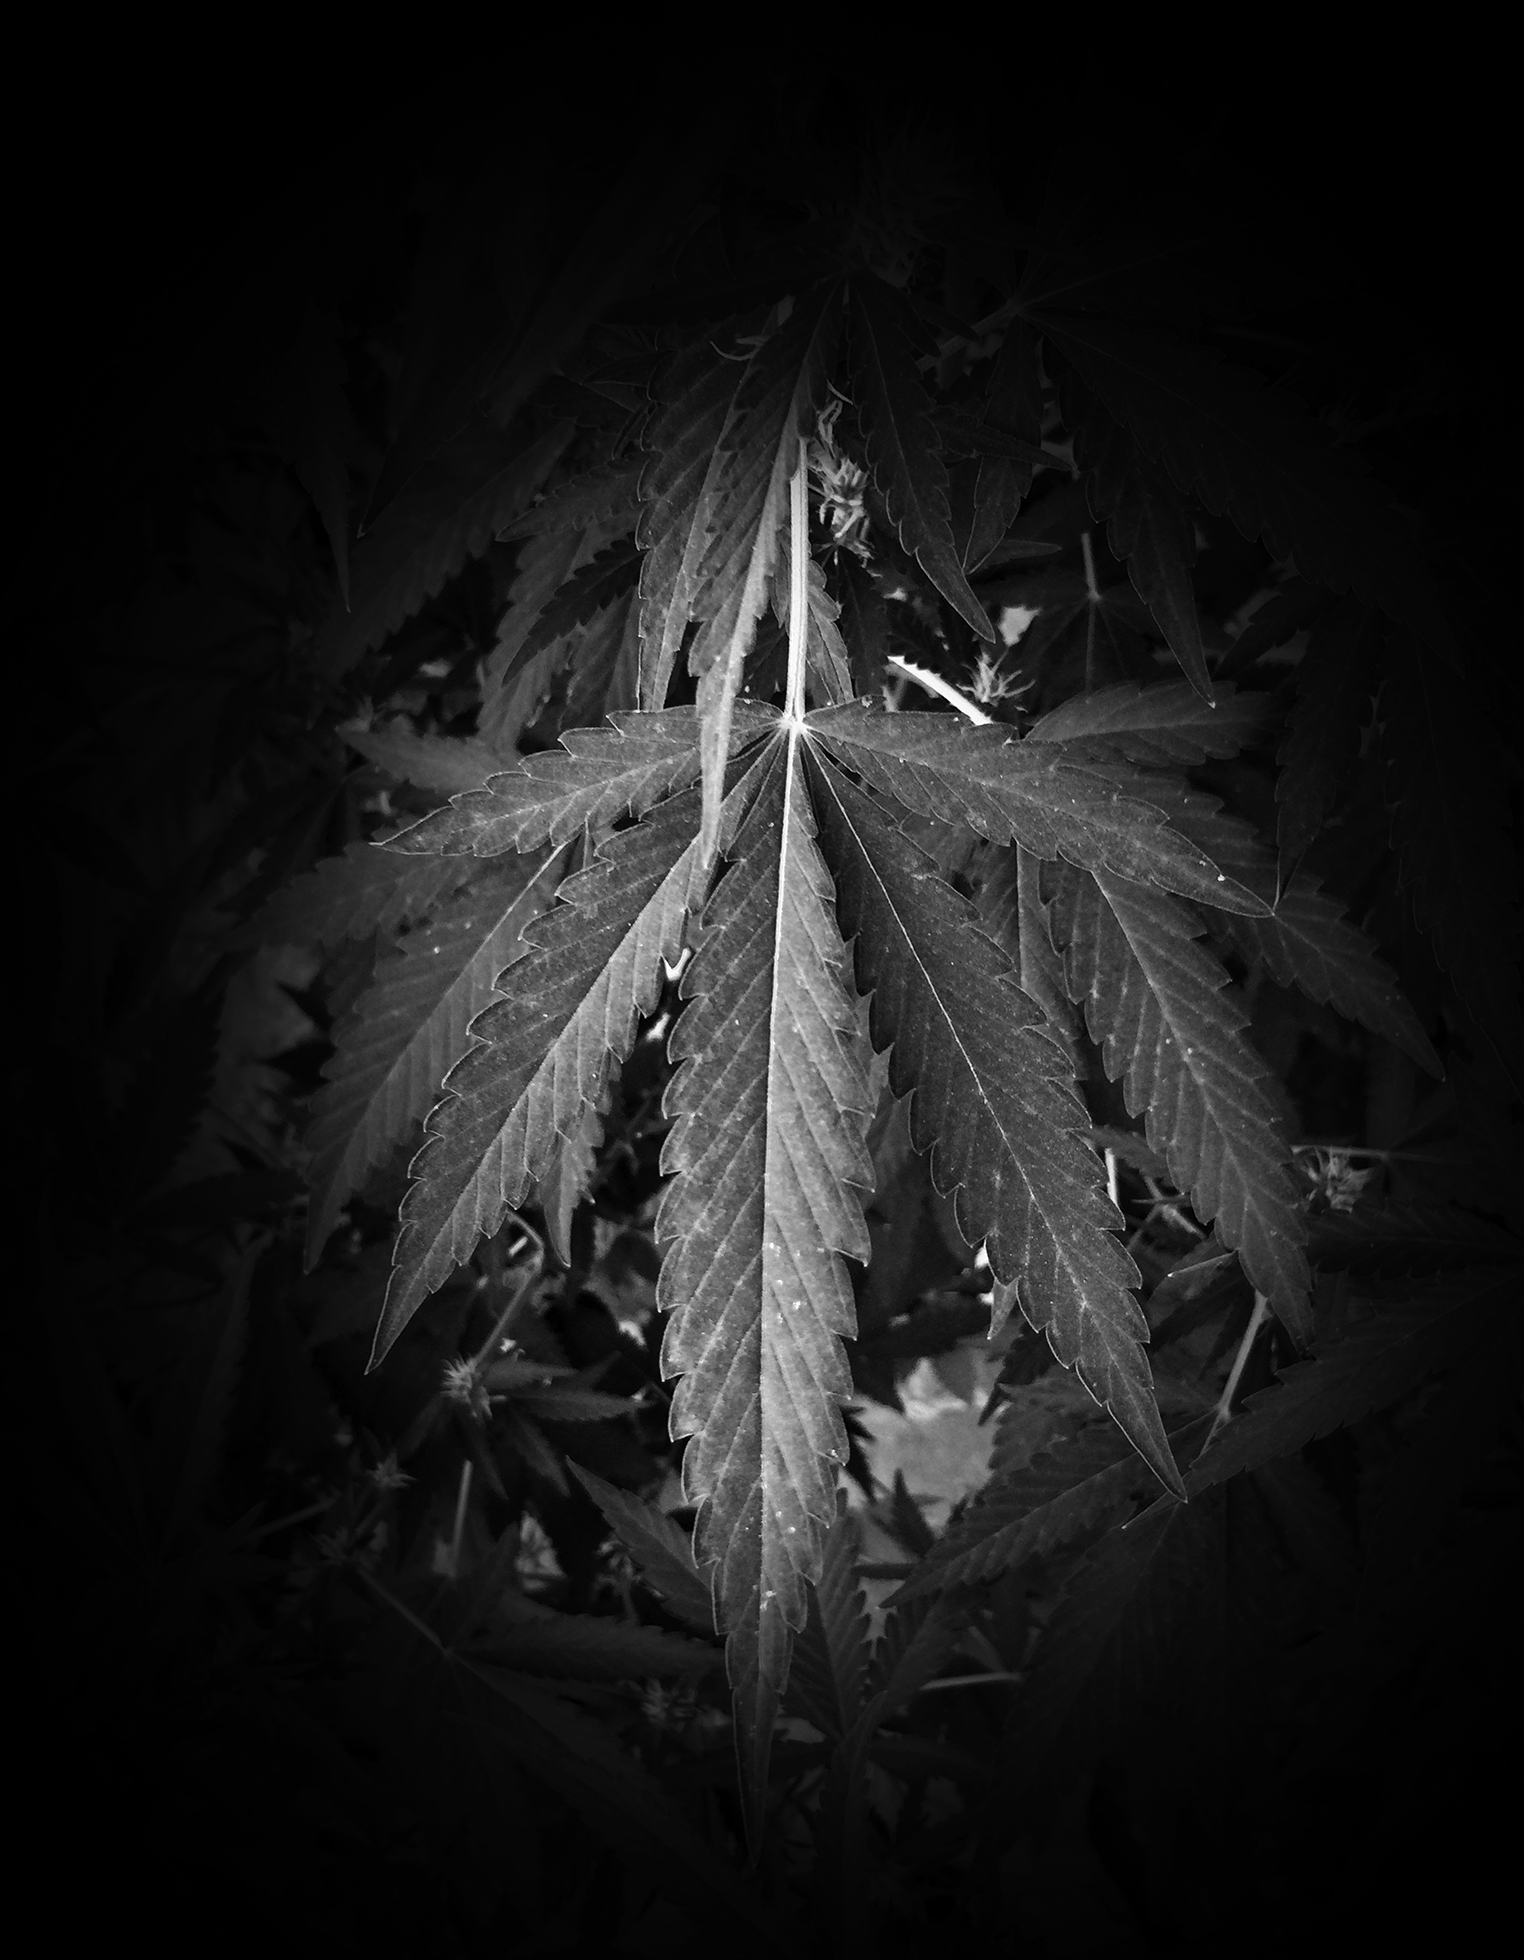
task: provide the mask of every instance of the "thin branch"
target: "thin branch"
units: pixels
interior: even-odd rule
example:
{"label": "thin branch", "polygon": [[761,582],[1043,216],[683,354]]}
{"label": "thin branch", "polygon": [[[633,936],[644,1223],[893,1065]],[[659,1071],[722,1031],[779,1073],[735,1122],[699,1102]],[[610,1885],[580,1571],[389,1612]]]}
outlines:
{"label": "thin branch", "polygon": [[1227,1381],[1213,1413],[1212,1422],[1202,1447],[1203,1454],[1220,1430],[1230,1418],[1231,1406],[1250,1352],[1261,1328],[1269,1316],[1269,1305],[1265,1295],[1256,1291],[1254,1308],[1244,1332]]}
{"label": "thin branch", "polygon": [[889,654],[886,660],[927,691],[942,698],[977,725],[991,724],[994,718],[982,710],[956,687],[934,672],[923,668],[897,654]]}

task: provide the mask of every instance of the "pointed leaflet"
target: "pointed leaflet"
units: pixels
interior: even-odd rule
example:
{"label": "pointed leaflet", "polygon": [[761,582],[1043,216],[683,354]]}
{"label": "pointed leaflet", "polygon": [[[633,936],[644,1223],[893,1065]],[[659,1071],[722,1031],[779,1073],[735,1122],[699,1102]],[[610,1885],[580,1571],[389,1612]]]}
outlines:
{"label": "pointed leaflet", "polygon": [[853,277],[851,292],[854,393],[863,428],[869,467],[900,541],[935,586],[981,639],[994,644],[997,636],[968,581],[953,538],[944,465],[927,394],[916,367],[915,348],[919,328],[902,297],[866,271]]}
{"label": "pointed leaflet", "polygon": [[[1395,977],[1369,940],[1346,918],[1345,909],[1314,874],[1301,869],[1282,892],[1272,914],[1260,918],[1229,917],[1228,930],[1247,960],[1261,959],[1279,985],[1299,987],[1311,1000],[1327,1004],[1392,1042],[1439,1080],[1444,1071],[1414,1010],[1402,994]],[[1179,791],[1166,804],[1174,823],[1238,882],[1267,896],[1274,894],[1275,861],[1248,824],[1217,807],[1216,798]]]}
{"label": "pointed leaflet", "polygon": [[1099,872],[1092,876],[1065,867],[1059,874],[1050,913],[1055,939],[1063,946],[1068,994],[1082,1007],[1110,1079],[1122,1079],[1128,1113],[1145,1115],[1149,1144],[1165,1155],[1176,1188],[1190,1193],[1193,1208],[1239,1256],[1249,1277],[1300,1343],[1311,1335],[1305,1222],[1277,1107],[1263,1085],[1269,1072],[1243,1037],[1249,1016],[1225,994],[1228,975],[1200,940],[1201,923],[1164,893]]}
{"label": "pointed leaflet", "polygon": [[702,1631],[714,1632],[714,1616],[710,1585],[696,1565],[689,1536],[669,1516],[645,1500],[612,1485],[577,1463],[568,1462],[568,1468],[597,1504],[609,1524],[637,1564],[645,1584],[664,1598],[676,1616]]}
{"label": "pointed leaflet", "polygon": [[1407,522],[1368,478],[1357,455],[1331,443],[1328,434],[1288,393],[1266,387],[1259,375],[1229,366],[1211,349],[1102,316],[1031,315],[1114,418],[1130,427],[1146,455],[1165,467],[1178,488],[1217,514],[1227,514],[1246,538],[1261,538],[1276,559],[1294,557],[1299,574],[1341,593],[1350,590],[1410,626],[1451,663],[1459,662],[1435,586]]}
{"label": "pointed leaflet", "polygon": [[1471,698],[1438,670],[1412,634],[1398,633],[1391,643],[1393,665],[1380,696],[1381,748],[1392,815],[1392,842],[1401,852],[1401,884],[1411,890],[1416,923],[1431,937],[1434,953],[1481,1032],[1494,1047],[1516,1095],[1524,1094],[1524,1027],[1521,1023],[1517,966],[1521,948],[1516,860],[1507,786],[1517,773],[1517,754],[1504,745],[1484,691]]}
{"label": "pointed leaflet", "polygon": [[1108,543],[1113,556],[1127,565],[1129,577],[1194,690],[1208,706],[1215,702],[1214,688],[1204,652],[1190,571],[1196,556],[1194,520],[1163,470],[1148,465],[1127,432],[1094,406],[1076,429],[1075,459],[1087,472],[1087,497],[1093,516],[1107,523]]}
{"label": "pointed leaflet", "polygon": [[1362,732],[1373,716],[1375,694],[1379,686],[1383,635],[1379,616],[1347,599],[1336,604],[1314,624],[1297,676],[1297,689],[1277,758],[1281,769],[1276,785],[1278,847],[1282,882],[1295,868],[1348,787],[1359,758]]}
{"label": "pointed leaflet", "polygon": [[847,1735],[861,1712],[865,1696],[870,1652],[865,1600],[855,1567],[860,1554],[856,1519],[847,1511],[844,1492],[837,1490],[835,1517],[824,1539],[821,1573],[811,1588],[807,1622],[795,1646],[788,1686],[789,1698],[823,1734],[837,1741]]}
{"label": "pointed leaflet", "polygon": [[[699,773],[699,726],[695,709],[684,707],[649,713],[619,712],[608,717],[610,727],[567,730],[560,738],[560,747],[525,757],[513,770],[494,775],[484,788],[464,794],[386,841],[386,850],[411,853],[473,853],[480,858],[567,841],[586,825],[598,829],[629,816],[639,817],[664,797],[693,783]],[[740,747],[777,723],[776,712],[759,704],[740,703],[733,732]]]}
{"label": "pointed leaflet", "polygon": [[1322,1354],[1281,1371],[1280,1386],[1260,1390],[1191,1467],[1186,1482],[1192,1496],[1245,1470],[1288,1454],[1387,1405],[1458,1360],[1517,1314],[1524,1267],[1518,1261],[1447,1276],[1417,1287],[1354,1325]]}
{"label": "pointed leaflet", "polygon": [[1120,765],[1099,762],[1092,752],[1024,742],[1001,724],[972,725],[962,718],[942,714],[884,713],[855,704],[810,715],[809,730],[858,774],[917,814],[970,824],[981,835],[1000,844],[1014,839],[1040,859],[1058,858],[1155,884],[1230,910],[1261,914],[1270,910],[1264,899],[1226,879],[1207,856],[1171,828],[1163,812],[1148,803],[1148,783]]}
{"label": "pointed leaflet", "polygon": [[684,1491],[700,1506],[694,1541],[699,1558],[720,1560],[715,1596],[726,1631],[748,1814],[760,1817],[773,1721],[787,1675],[793,1634],[805,1623],[807,1583],[819,1574],[825,1528],[835,1513],[835,1467],[847,1459],[847,1440],[839,1404],[852,1393],[843,1340],[854,1332],[853,1296],[843,1254],[867,1263],[870,1247],[862,1206],[873,1172],[863,1140],[872,1104],[852,1043],[858,1012],[842,972],[844,957],[792,733],[767,756],[755,802],[728,854],[734,860],[705,912],[702,940],[681,985],[687,1004],[670,1043],[678,1068],[663,1105],[676,1120],[663,1148],[662,1169],[673,1174],[657,1219],[658,1238],[668,1246],[658,1285],[658,1305],[673,1312],[661,1348],[663,1374],[684,1376],[672,1403],[671,1432],[691,1437],[683,1462]]}
{"label": "pointed leaflet", "polygon": [[639,469],[607,463],[558,485],[498,533],[500,543],[552,532],[580,532],[596,521],[621,520],[632,530],[639,516]]}
{"label": "pointed leaflet", "polygon": [[701,1676],[720,1666],[721,1657],[716,1647],[653,1627],[607,1616],[560,1611],[545,1607],[524,1593],[503,1588],[492,1627],[456,1651],[476,1662],[494,1663],[529,1674],[569,1680],[627,1681],[667,1675]]}
{"label": "pointed leaflet", "polygon": [[[1043,412],[1042,384],[1035,339],[1021,320],[1010,322],[996,364],[983,414],[983,423],[1037,446],[1041,440]],[[962,559],[967,572],[975,573],[1000,543],[1030,490],[1033,468],[1030,462],[1004,457],[980,457],[974,485],[972,523]]]}
{"label": "pointed leaflet", "polygon": [[556,678],[573,653],[573,636],[569,632],[547,645],[528,663],[520,658],[526,643],[563,584],[630,529],[627,519],[617,515],[594,518],[578,530],[535,533],[520,542],[506,610],[498,624],[495,643],[484,664],[481,683],[483,700],[478,720],[478,734],[506,754],[515,748],[524,729],[536,717]]}
{"label": "pointed leaflet", "polygon": [[485,551],[499,529],[526,504],[575,433],[574,424],[563,420],[552,425],[521,450],[513,451],[496,432],[485,428],[456,438],[423,469],[362,542],[353,559],[353,610],[332,612],[319,632],[314,656],[327,680],[343,675],[367,651],[378,646],[475,557]]}
{"label": "pointed leaflet", "polygon": [[306,1147],[313,1153],[306,1264],[314,1265],[345,1203],[367,1174],[433,1107],[446,1072],[465,1050],[470,1022],[493,999],[495,978],[522,952],[520,932],[549,902],[562,855],[489,866],[426,927],[414,932],[379,969],[373,983],[335,1033],[335,1053],[324,1069],[326,1082],[314,1100]]}
{"label": "pointed leaflet", "polygon": [[496,676],[499,685],[506,688],[539,655],[588,626],[598,614],[634,589],[639,575],[640,554],[630,538],[616,538],[568,576],[543,606],[512,657],[504,661]]}
{"label": "pointed leaflet", "polygon": [[1045,1031],[1041,1015],[1012,982],[1007,956],[974,925],[971,906],[937,877],[931,860],[890,823],[868,797],[825,766],[811,764],[822,848],[836,880],[842,933],[856,940],[858,988],[873,992],[871,1022],[874,1047],[892,1044],[889,1083],[897,1096],[909,1094],[912,1141],[931,1156],[933,1180],[944,1195],[954,1194],[958,1227],[971,1247],[983,1242],[996,1280],[1014,1286],[1023,1312],[1116,1420],[1163,1482],[1179,1487],[1154,1401],[1146,1357],[1147,1323],[1132,1291],[1139,1274],[1112,1230],[1119,1217],[1106,1196],[1099,1160],[1082,1139],[1090,1124],[1061,1047]]}
{"label": "pointed leaflet", "polygon": [[1061,1041],[1074,1073],[1078,1073],[1074,1046],[1075,1014],[1064,987],[1062,962],[1053,947],[1039,888],[1040,862],[1019,844],[1006,847],[989,847],[978,883],[978,903],[985,930],[1015,961],[1014,977],[1026,996],[1042,1009],[1050,1033]]}
{"label": "pointed leaflet", "polygon": [[647,553],[640,578],[642,655],[641,706],[661,707],[675,658],[690,620],[703,623],[688,663],[695,676],[727,665],[736,644],[744,656],[763,605],[800,435],[808,435],[814,410],[823,397],[840,329],[841,290],[829,285],[804,296],[781,323],[769,317],[738,343],[751,351],[743,358],[722,356],[707,337],[678,353],[656,385],[660,407],[645,438],[653,453],[641,477],[638,540]]}
{"label": "pointed leaflet", "polygon": [[290,944],[328,948],[375,933],[387,934],[406,920],[425,916],[472,878],[475,869],[468,863],[436,858],[410,862],[362,841],[351,845],[340,855],[325,859],[276,893],[238,933],[236,943]]}
{"label": "pointed leaflet", "polygon": [[[1146,1470],[1111,1427],[1094,1425],[1059,1439],[991,1479],[891,1598],[895,1603],[945,1591],[953,1585],[985,1582],[1036,1557],[1046,1557],[1098,1536],[1130,1509],[1138,1497],[1154,1494]],[[1189,1424],[1187,1435],[1197,1446],[1205,1433],[1204,1421]],[[1179,1434],[1171,1438],[1171,1449],[1185,1461]]]}
{"label": "pointed leaflet", "polygon": [[341,723],[336,730],[349,746],[394,778],[447,796],[479,787],[511,760],[477,737],[457,737],[418,733],[406,717],[399,716],[373,727]]}
{"label": "pointed leaflet", "polygon": [[[820,565],[812,557],[807,566],[809,612],[807,654],[808,692],[815,704],[822,707],[852,699],[854,691],[849,654],[838,623],[842,608],[829,594]],[[778,562],[772,583],[772,601],[776,617],[785,631],[789,624],[791,571],[791,546],[787,529],[778,536]]]}
{"label": "pointed leaflet", "polygon": [[423,1300],[492,1233],[551,1163],[562,1139],[571,1137],[633,1043],[639,1016],[653,1011],[662,981],[662,962],[676,959],[694,889],[697,797],[689,791],[601,846],[593,865],[563,885],[556,910],[528,930],[530,951],[505,974],[504,999],[488,1007],[471,1028],[476,1043],[445,1079],[443,1098],[428,1118],[426,1142],[412,1164],[413,1182],[403,1203],[393,1273],[375,1345],[373,1364],[381,1359]]}
{"label": "pointed leaflet", "polygon": [[1199,764],[1210,758],[1227,758],[1254,744],[1263,730],[1275,720],[1277,711],[1272,695],[1237,690],[1231,682],[1217,682],[1215,705],[1205,700],[1188,682],[1174,681],[1145,685],[1128,681],[1072,696],[1039,718],[1028,732],[1028,741],[1102,741],[1129,761],[1152,768]]}
{"label": "pointed leaflet", "polygon": [[1310,1250],[1315,1265],[1332,1270],[1348,1267],[1404,1275],[1435,1268],[1483,1264],[1520,1257],[1519,1239],[1458,1206],[1406,1203],[1389,1207],[1360,1204],[1350,1213],[1327,1211],[1311,1220]]}

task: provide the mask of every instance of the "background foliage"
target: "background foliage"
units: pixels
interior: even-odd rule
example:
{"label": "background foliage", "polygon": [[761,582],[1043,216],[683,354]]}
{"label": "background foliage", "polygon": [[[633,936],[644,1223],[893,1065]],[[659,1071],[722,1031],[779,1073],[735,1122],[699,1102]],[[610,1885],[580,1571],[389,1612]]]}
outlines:
{"label": "background foliage", "polygon": [[[1070,101],[1005,128],[833,76],[799,106],[757,91],[652,153],[620,98],[588,96],[575,144],[556,117],[418,110],[409,141],[268,154],[242,125],[186,117],[88,195],[38,203],[36,247],[67,221],[74,251],[39,287],[22,590],[17,774],[35,827],[20,944],[23,1231],[36,1255],[29,1525],[49,1546],[32,1625],[77,1832],[111,1848],[124,1911],[182,1930],[219,1914],[319,1950],[657,1952],[680,1940],[1002,1938],[1021,1951],[1140,1952],[1361,1932],[1390,1910],[1458,1932],[1504,1867],[1492,1797],[1516,1709],[1504,1605],[1517,1567],[1519,1202],[1511,851],[1517,684],[1503,653],[1499,301],[1446,174],[1372,110],[1335,173],[1247,157],[1226,113],[1189,140],[1121,138]],[[1309,1359],[1274,1321],[1100,1057],[1106,1031],[1064,1003],[1086,956],[1080,901],[989,863],[954,826],[906,824],[990,926],[1068,903],[1069,940],[1021,983],[1068,1031],[1142,1279],[1156,1398],[1192,1502],[1178,1506],[1019,1313],[990,1341],[990,1286],[887,1094],[870,1126],[872,1263],[855,1269],[850,1458],[773,1744],[768,1836],[749,1864],[723,1656],[694,1560],[659,1354],[657,1230],[675,982],[652,1004],[601,1118],[367,1368],[419,1125],[510,945],[581,846],[575,825],[532,859],[419,855],[368,871],[383,837],[636,698],[642,529],[630,533],[631,469],[658,455],[667,353],[820,273],[846,232],[923,336],[938,450],[961,555],[952,570],[914,549],[865,381],[838,428],[841,497],[816,532],[820,647],[840,645],[853,689],[935,709],[884,653],[944,676],[1014,728],[1122,680],[1229,679],[1266,710],[1257,738],[1176,767],[1338,899],[1401,988],[1384,1024],[1362,979],[1309,990],[1252,938],[1218,944],[1301,1178],[1291,1197],[1312,1257]],[[1279,507],[1172,410],[1129,396],[1073,322],[1117,314],[1290,393],[1314,417],[1328,482],[1385,485],[1387,526],[1362,530],[1365,490]],[[1100,299],[1068,314],[1053,281],[1036,401],[969,329],[1059,236],[1081,252]],[[762,700],[782,681],[783,620],[764,614],[748,680]],[[1007,653],[943,595],[959,580],[992,621],[1032,616]],[[1019,438],[1003,456],[970,437],[977,417]],[[678,626],[670,702],[693,697]],[[575,530],[544,514],[578,481]],[[1226,1390],[1234,1415],[1196,1460]]]}

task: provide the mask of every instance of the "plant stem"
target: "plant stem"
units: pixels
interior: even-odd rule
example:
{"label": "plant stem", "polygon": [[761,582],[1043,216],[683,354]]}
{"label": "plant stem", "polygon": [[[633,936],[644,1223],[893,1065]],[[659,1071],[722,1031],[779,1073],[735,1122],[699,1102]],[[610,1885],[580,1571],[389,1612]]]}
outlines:
{"label": "plant stem", "polygon": [[1250,1352],[1261,1327],[1269,1316],[1268,1302],[1265,1295],[1256,1291],[1254,1308],[1244,1332],[1227,1381],[1214,1411],[1211,1425],[1202,1448],[1202,1454],[1209,1447],[1215,1436],[1230,1418],[1231,1405]]}

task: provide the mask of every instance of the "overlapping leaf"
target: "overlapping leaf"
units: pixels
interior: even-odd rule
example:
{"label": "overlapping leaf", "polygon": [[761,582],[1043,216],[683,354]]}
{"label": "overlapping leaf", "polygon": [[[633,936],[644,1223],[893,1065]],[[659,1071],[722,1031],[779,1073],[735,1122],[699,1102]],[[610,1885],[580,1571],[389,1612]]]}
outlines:
{"label": "overlapping leaf", "polygon": [[770,591],[790,481],[825,391],[840,331],[841,288],[830,284],[803,296],[780,322],[765,321],[746,358],[725,358],[706,339],[675,360],[660,388],[665,407],[654,419],[649,440],[656,451],[640,483],[644,508],[637,537],[648,554],[641,574],[642,706],[659,707],[665,698],[671,667],[690,621],[699,626],[688,651],[688,668],[699,680],[704,796],[702,854],[712,851],[718,822],[719,789],[742,668]]}
{"label": "overlapping leaf", "polygon": [[332,613],[319,634],[316,659],[329,679],[345,673],[367,650],[378,646],[473,558],[481,555],[501,528],[526,505],[574,434],[572,422],[558,422],[516,451],[489,428],[459,436],[422,469],[357,548],[352,565],[352,609]]}
{"label": "overlapping leaf", "polygon": [[1195,692],[1209,705],[1215,702],[1214,684],[1206,661],[1190,572],[1196,556],[1194,521],[1167,474],[1141,456],[1129,433],[1093,408],[1076,433],[1075,460],[1088,471],[1087,494],[1093,515],[1105,523],[1112,556],[1127,564],[1130,579]]}
{"label": "overlapping leaf", "polygon": [[338,730],[349,746],[392,777],[449,796],[480,787],[509,760],[477,736],[459,737],[419,733],[403,717],[375,726],[343,725]]}
{"label": "overlapping leaf", "polygon": [[1027,1561],[1094,1537],[1128,1511],[1138,1496],[1155,1488],[1138,1456],[1112,1427],[1092,1425],[994,1476],[892,1597],[896,1602],[936,1594],[955,1584],[984,1582]]}
{"label": "overlapping leaf", "polygon": [[[699,775],[699,722],[694,708],[677,708],[653,713],[621,712],[609,716],[610,727],[566,730],[557,750],[542,751],[490,779],[484,788],[454,797],[448,805],[385,841],[387,850],[409,854],[470,853],[481,858],[568,840],[586,825],[596,830],[630,815],[639,817],[669,794],[692,785]],[[777,716],[757,703],[738,703],[734,732],[738,746],[755,739]]]}
{"label": "overlapping leaf", "polygon": [[1200,921],[1166,894],[1100,871],[1090,876],[1065,867],[1060,874],[1050,914],[1055,938],[1063,947],[1069,997],[1084,1007],[1091,1037],[1100,1046],[1108,1076],[1122,1081],[1128,1111],[1145,1117],[1149,1143],[1166,1157],[1176,1187],[1191,1194],[1193,1208],[1238,1253],[1253,1284],[1266,1295],[1296,1339],[1311,1337],[1304,1224],[1279,1108],[1265,1087],[1269,1072],[1244,1038],[1249,1016],[1227,996],[1227,973],[1200,940]]}
{"label": "overlapping leaf", "polygon": [[[1022,321],[1011,321],[995,365],[981,419],[989,429],[1007,432],[1034,446],[1041,441],[1043,401],[1035,338]],[[983,455],[979,461],[973,487],[969,532],[962,559],[966,570],[975,573],[1000,544],[1030,489],[1034,466],[1026,459]]]}
{"label": "overlapping leaf", "polygon": [[936,1187],[954,1196],[959,1227],[970,1246],[984,1244],[996,1279],[1015,1288],[1023,1313],[1112,1414],[1161,1479],[1174,1488],[1179,1481],[1165,1446],[1143,1349],[1148,1327],[1131,1289],[1139,1275],[1113,1231],[1118,1216],[1106,1195],[1098,1159],[1082,1140],[1089,1123],[1062,1049],[1010,976],[1010,960],[974,925],[971,907],[937,876],[931,860],[889,823],[866,795],[826,768],[812,770],[822,845],[836,883],[842,930],[855,941],[858,985],[871,993],[874,1047],[892,1044],[890,1082],[896,1096],[910,1094],[911,1135],[918,1150],[929,1150]]}
{"label": "overlapping leaf", "polygon": [[1082,743],[1088,739],[1100,740],[1131,762],[1151,768],[1179,767],[1232,756],[1254,743],[1276,717],[1276,705],[1271,695],[1237,689],[1231,682],[1217,683],[1215,703],[1207,701],[1187,682],[1161,682],[1146,686],[1125,682],[1074,696],[1040,717],[1029,730],[1027,740]]}
{"label": "overlapping leaf", "polygon": [[866,1262],[870,1244],[861,1206],[873,1175],[863,1138],[872,1109],[853,1041],[858,1015],[846,980],[828,873],[816,844],[795,737],[769,751],[751,809],[729,854],[734,860],[705,913],[702,940],[682,984],[687,1004],[670,1044],[679,1066],[664,1103],[675,1120],[661,1160],[672,1176],[657,1221],[658,1238],[667,1245],[657,1302],[672,1312],[662,1347],[663,1371],[683,1375],[671,1408],[673,1433],[691,1438],[683,1463],[684,1489],[698,1505],[697,1556],[719,1562],[717,1595],[726,1626],[748,1805],[759,1815],[774,1715],[787,1673],[792,1634],[805,1622],[806,1582],[818,1575],[825,1528],[835,1513],[835,1472],[848,1450],[839,1404],[852,1393],[843,1342],[854,1330],[853,1298],[843,1254]]}
{"label": "overlapping leaf", "polygon": [[[1396,978],[1369,940],[1348,921],[1344,908],[1311,872],[1299,870],[1279,896],[1272,914],[1256,917],[1229,915],[1228,928],[1247,960],[1261,959],[1279,985],[1295,986],[1319,1004],[1327,1004],[1395,1044],[1432,1075],[1442,1078],[1443,1070],[1414,1009],[1401,993]],[[1269,898],[1275,894],[1276,860],[1247,823],[1219,807],[1216,798],[1190,793],[1177,785],[1160,796],[1174,823],[1239,883]]]}
{"label": "overlapping leaf", "polygon": [[512,541],[555,532],[581,532],[594,523],[622,522],[633,530],[639,514],[639,469],[609,462],[560,484],[499,531],[499,541]]}
{"label": "overlapping leaf", "polygon": [[522,951],[521,932],[553,896],[555,863],[543,853],[486,868],[425,927],[413,932],[384,963],[348,1018],[335,1030],[335,1054],[325,1068],[326,1083],[314,1101],[306,1144],[313,1154],[306,1264],[314,1264],[348,1197],[433,1105],[447,1071],[466,1048],[469,1025],[494,997],[494,980]]}
{"label": "overlapping leaf", "polygon": [[1361,733],[1374,712],[1374,696],[1379,686],[1382,636],[1378,617],[1351,601],[1342,601],[1317,620],[1308,638],[1307,652],[1297,671],[1297,692],[1278,753],[1281,772],[1276,784],[1278,849],[1283,882],[1300,861],[1351,780],[1359,754]]}
{"label": "overlapping leaf", "polygon": [[406,921],[425,917],[472,879],[475,867],[458,859],[406,859],[362,842],[350,845],[342,854],[327,858],[273,895],[248,923],[241,936],[252,943],[287,944],[329,948],[379,932],[390,933]]}
{"label": "overlapping leaf", "polygon": [[501,1222],[553,1160],[560,1139],[575,1136],[588,1106],[603,1093],[611,1068],[630,1052],[639,1016],[654,1009],[664,962],[676,959],[694,890],[696,798],[690,792],[672,799],[638,828],[619,834],[602,846],[592,866],[565,883],[555,912],[529,929],[530,952],[513,966],[504,999],[488,1008],[471,1027],[475,1044],[447,1076],[444,1097],[431,1115],[402,1212],[392,1278],[376,1342],[376,1359],[382,1357],[420,1304]]}
{"label": "overlapping leaf", "polygon": [[865,426],[868,465],[900,540],[929,579],[981,639],[993,643],[997,638],[983,607],[970,586],[953,537],[946,474],[927,395],[915,363],[916,322],[899,293],[867,273],[853,279],[851,291],[854,388]]}
{"label": "overlapping leaf", "polygon": [[1462,1356],[1517,1314],[1524,1268],[1516,1261],[1444,1276],[1425,1283],[1358,1322],[1316,1359],[1299,1362],[1282,1371],[1280,1384],[1251,1396],[1244,1412],[1228,1425],[1192,1466],[1185,1481],[1192,1496],[1251,1467],[1289,1453],[1390,1403]]}
{"label": "overlapping leaf", "polygon": [[1261,538],[1276,558],[1294,557],[1300,574],[1340,592],[1351,590],[1420,633],[1441,655],[1455,661],[1453,640],[1435,586],[1405,519],[1382,497],[1351,450],[1336,447],[1291,396],[1266,387],[1258,375],[1228,366],[1209,348],[1105,317],[1047,313],[1032,317],[1116,420],[1129,426],[1144,452],[1167,469],[1177,487],[1215,513],[1229,515],[1246,537]]}
{"label": "overlapping leaf", "polygon": [[936,714],[886,714],[854,704],[810,716],[810,731],[864,779],[919,815],[969,823],[979,834],[996,842],[1017,841],[1034,855],[1108,870],[1232,910],[1261,915],[1269,909],[1265,901],[1226,877],[1205,854],[1173,831],[1165,815],[1147,802],[1147,784],[1081,750],[1066,751],[1054,743],[1026,743],[998,724],[975,726],[960,718]]}

